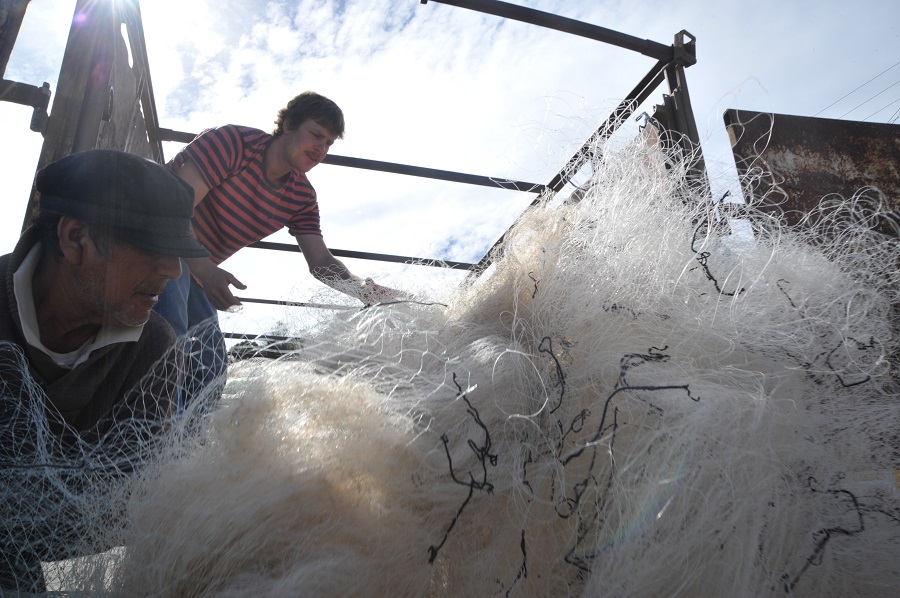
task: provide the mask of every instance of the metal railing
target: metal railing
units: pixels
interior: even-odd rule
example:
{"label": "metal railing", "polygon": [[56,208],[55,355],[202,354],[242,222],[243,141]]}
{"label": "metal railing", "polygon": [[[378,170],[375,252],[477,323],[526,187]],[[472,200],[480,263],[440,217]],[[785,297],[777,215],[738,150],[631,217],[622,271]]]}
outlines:
{"label": "metal railing", "polygon": [[[4,80],[0,92],[0,99],[35,106],[33,122],[45,137],[38,168],[53,160],[88,147],[104,147],[135,152],[162,162],[162,141],[191,142],[195,134],[163,128],[159,125],[153,94],[138,0],[125,0],[108,4],[77,0],[75,12],[91,15],[91,27],[72,27],[48,124],[44,116],[50,97],[48,84],[41,88]],[[495,0],[429,0],[544,27],[627,49],[658,60],[655,64],[548,183],[543,184],[330,154],[323,162],[327,164],[535,194],[527,210],[551,198],[564,188],[587,162],[596,158],[600,143],[620,127],[665,81],[670,93],[663,95],[663,103],[656,106],[654,118],[673,132],[692,162],[694,176],[705,178],[697,130],[683,69],[696,63],[695,38],[685,31],[678,32],[671,46],[560,16]],[[490,265],[494,249],[504,241],[507,229],[477,263],[451,262],[439,259],[331,249],[334,256],[465,270],[475,277]],[[0,66],[4,69],[28,0],[12,0],[16,9],[0,31]],[[250,247],[280,251],[301,252],[298,246],[260,241]],[[310,303],[244,298],[248,302],[316,307]],[[134,65],[125,69],[123,65],[125,42],[129,45]],[[116,135],[116,117],[129,129],[129,136]],[[248,338],[247,334],[229,333],[232,338]],[[127,42],[122,39],[122,27],[127,31]],[[85,76],[86,68],[92,69],[90,78]],[[133,130],[146,132],[134,137]]]}

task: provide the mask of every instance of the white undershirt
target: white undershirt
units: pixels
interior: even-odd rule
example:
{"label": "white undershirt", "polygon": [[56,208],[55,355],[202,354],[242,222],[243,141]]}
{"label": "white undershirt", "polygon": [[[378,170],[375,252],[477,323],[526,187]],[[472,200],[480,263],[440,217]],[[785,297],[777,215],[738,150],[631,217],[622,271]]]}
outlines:
{"label": "white undershirt", "polygon": [[137,342],[142,332],[143,326],[133,327],[102,325],[97,333],[76,350],[63,354],[54,352],[45,347],[41,341],[33,298],[32,278],[40,258],[42,245],[38,243],[29,252],[13,276],[14,293],[17,302],[18,312],[26,342],[47,355],[59,366],[71,369],[86,361],[93,351],[111,344],[125,342]]}

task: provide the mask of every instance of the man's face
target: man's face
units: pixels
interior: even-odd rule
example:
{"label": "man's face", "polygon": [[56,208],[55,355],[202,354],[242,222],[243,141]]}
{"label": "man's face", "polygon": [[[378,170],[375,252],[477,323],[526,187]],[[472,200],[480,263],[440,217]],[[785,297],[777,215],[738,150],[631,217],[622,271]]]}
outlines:
{"label": "man's face", "polygon": [[286,130],[283,134],[286,141],[284,148],[285,154],[284,158],[296,170],[306,173],[322,161],[325,157],[336,138],[331,131],[314,120],[308,119],[292,130]]}
{"label": "man's face", "polygon": [[179,258],[149,253],[123,242],[115,241],[110,244],[108,255],[103,256],[92,243],[80,270],[79,283],[79,292],[86,308],[97,322],[126,326],[140,326],[147,322],[160,294],[169,280],[176,278],[182,273]]}

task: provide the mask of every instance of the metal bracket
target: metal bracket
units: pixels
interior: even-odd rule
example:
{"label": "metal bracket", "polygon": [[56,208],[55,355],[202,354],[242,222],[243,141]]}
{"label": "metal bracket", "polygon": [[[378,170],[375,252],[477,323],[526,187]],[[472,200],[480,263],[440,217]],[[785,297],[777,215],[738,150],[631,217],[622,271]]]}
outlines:
{"label": "metal bracket", "polygon": [[[692,66],[697,63],[696,52],[696,38],[686,30],[682,30],[675,35],[673,47],[673,61],[684,67]],[[685,37],[689,38],[689,42],[685,43]]]}
{"label": "metal bracket", "polygon": [[43,133],[49,117],[47,110],[50,101],[51,93],[49,83],[45,82],[41,88],[31,85],[3,79],[0,83],[0,101],[7,101],[23,105],[30,106],[34,109],[30,125],[32,131]]}

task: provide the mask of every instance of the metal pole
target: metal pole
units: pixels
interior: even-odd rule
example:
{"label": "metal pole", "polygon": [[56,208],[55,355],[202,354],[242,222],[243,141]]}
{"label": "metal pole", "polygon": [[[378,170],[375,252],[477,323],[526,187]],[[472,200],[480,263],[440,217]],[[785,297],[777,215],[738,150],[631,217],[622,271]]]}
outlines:
{"label": "metal pole", "polygon": [[[496,0],[431,0],[437,2],[545,27],[625,48],[659,60],[671,61],[673,57],[673,48],[647,39],[642,39],[609,29],[568,18]],[[421,0],[421,4],[426,4],[429,0]]]}
{"label": "metal pole", "polygon": [[[668,63],[660,60],[617,107],[597,130],[554,177],[547,186],[545,192],[539,194],[523,212],[523,214],[537,205],[543,200],[551,198],[562,189],[591,156],[600,140],[615,131],[622,122],[633,114],[634,110],[650,96],[659,86],[665,78],[665,73]],[[502,244],[509,229],[507,229],[478,263],[470,276],[479,276],[491,263],[491,258],[493,250]]]}
{"label": "metal pole", "polygon": [[0,8],[0,79],[4,75],[11,54],[21,27],[28,4],[30,0],[4,0]]}
{"label": "metal pole", "polygon": [[152,157],[158,162],[164,162],[163,150],[159,132],[159,124],[149,67],[146,44],[142,22],[142,17],[138,0],[129,0],[121,5],[122,11],[122,20],[125,24],[128,32],[128,37],[134,59],[134,70],[140,85],[138,92],[138,96],[146,124],[146,129]]}
{"label": "metal pole", "polygon": [[637,107],[643,103],[658,87],[663,81],[667,66],[667,62],[659,61],[613,111],[607,119],[583,145],[552,180],[547,186],[554,194],[561,190],[571,178],[587,161],[600,140],[604,137],[608,136],[618,128],[620,124],[632,115]]}
{"label": "metal pole", "polygon": [[[473,269],[475,264],[463,262],[447,261],[425,258],[370,253],[336,249],[329,249],[335,257],[342,257],[380,261],[391,263],[413,264],[418,265],[454,269]],[[248,247],[260,249],[302,253],[298,245],[260,241],[248,245]]]}
{"label": "metal pole", "polygon": [[710,192],[710,186],[701,149],[699,134],[692,108],[683,65],[675,64],[667,68],[667,75],[672,91],[672,103],[674,103],[676,121],[675,128],[682,136],[679,142],[690,162],[688,171],[689,177],[701,184],[706,194]]}
{"label": "metal pole", "polygon": [[[470,174],[368,159],[329,154],[323,160],[324,164],[419,177],[473,185],[527,192],[540,193],[546,190],[546,186],[542,184],[513,180],[504,178]],[[195,138],[195,134],[191,133],[161,128],[158,131],[161,141],[174,141],[184,143],[189,143]]]}
{"label": "metal pole", "polygon": [[414,176],[460,183],[528,192],[542,192],[546,187],[541,184],[491,177],[400,164],[357,158],[328,154],[322,163],[347,167]]}

